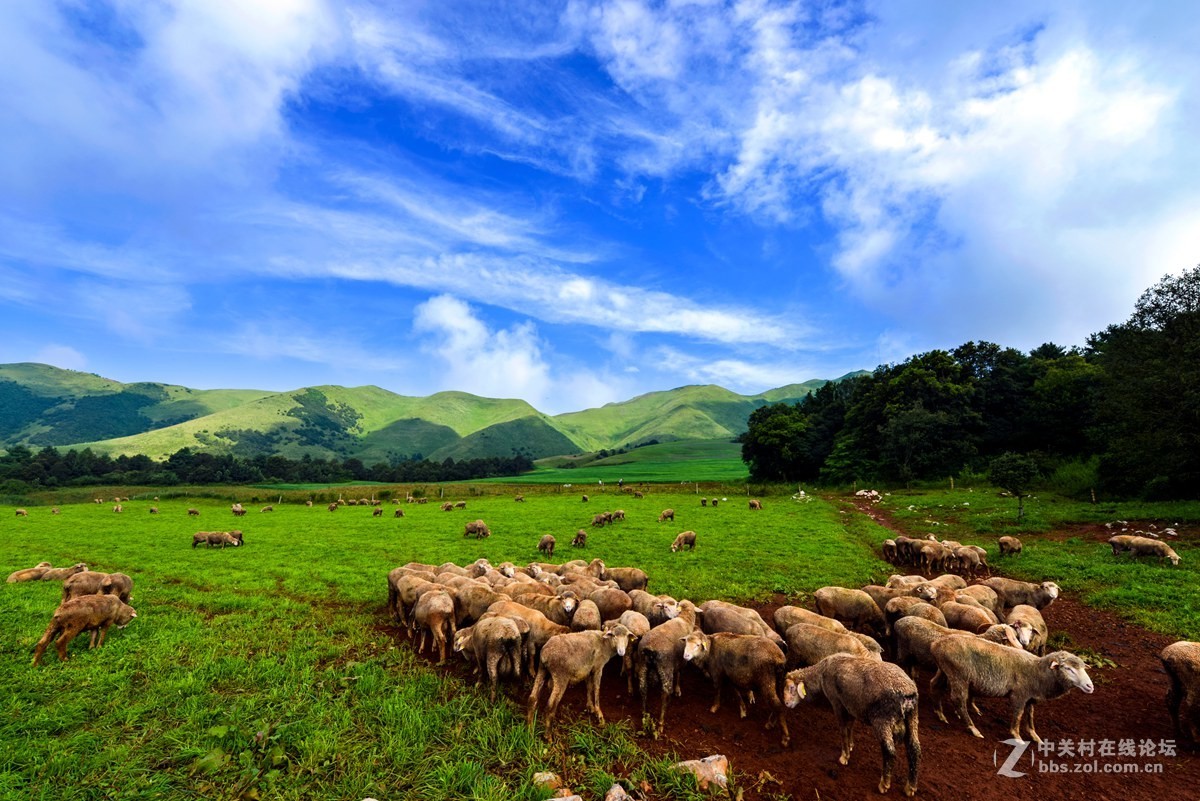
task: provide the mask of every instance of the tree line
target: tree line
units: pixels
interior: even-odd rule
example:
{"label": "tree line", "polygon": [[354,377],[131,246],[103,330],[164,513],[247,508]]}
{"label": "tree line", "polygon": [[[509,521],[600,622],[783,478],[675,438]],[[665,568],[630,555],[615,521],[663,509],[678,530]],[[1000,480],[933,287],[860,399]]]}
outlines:
{"label": "tree line", "polygon": [[1041,476],[1072,475],[1077,486],[1095,488],[1126,497],[1200,498],[1200,265],[1178,276],[1167,276],[1140,297],[1129,319],[1088,337],[1085,346],[1064,348],[1049,342],[1027,353],[988,342],[969,342],[949,351],[935,350],[910,357],[903,363],[878,366],[872,373],[826,385],[797,403],[764,406],[753,413],[742,441],[742,459],[749,465],[752,480],[846,484],[853,482],[909,482],[985,473],[997,458],[1018,456],[1033,464]]}
{"label": "tree line", "polygon": [[16,493],[39,488],[98,485],[136,485],[169,486],[181,484],[336,483],[350,481],[371,481],[389,483],[420,483],[466,480],[498,476],[514,476],[532,469],[532,461],[526,456],[475,458],[457,461],[448,458],[440,463],[423,459],[366,465],[360,459],[327,460],[305,456],[300,459],[261,455],[245,458],[227,454],[214,454],[183,448],[160,462],[143,455],[112,457],[86,449],[61,452],[50,446],[35,452],[24,446],[13,446],[0,460],[0,492]]}

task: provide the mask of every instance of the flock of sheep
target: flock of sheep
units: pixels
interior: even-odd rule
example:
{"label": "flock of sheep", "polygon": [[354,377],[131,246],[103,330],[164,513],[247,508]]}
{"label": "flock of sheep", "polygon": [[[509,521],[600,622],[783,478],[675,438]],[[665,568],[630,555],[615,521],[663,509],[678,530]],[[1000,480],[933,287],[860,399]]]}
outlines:
{"label": "flock of sheep", "polygon": [[7,578],[7,583],[34,581],[63,581],[62,601],[52,615],[51,621],[35,646],[33,666],[39,665],[46,648],[57,639],[56,646],[60,661],[67,661],[67,646],[80,633],[91,632],[89,648],[103,646],[108,629],[113,625],[123,629],[138,613],[129,605],[134,581],[124,573],[106,573],[90,571],[84,562],[67,568],[53,568],[49,562],[42,562],[34,567],[14,572]]}

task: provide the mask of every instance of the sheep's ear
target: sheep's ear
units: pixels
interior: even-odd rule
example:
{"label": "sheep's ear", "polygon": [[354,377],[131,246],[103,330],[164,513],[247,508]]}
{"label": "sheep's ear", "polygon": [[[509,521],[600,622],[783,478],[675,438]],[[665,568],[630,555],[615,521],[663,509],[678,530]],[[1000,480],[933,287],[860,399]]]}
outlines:
{"label": "sheep's ear", "polygon": [[802,680],[797,683],[797,689],[799,697],[802,699],[806,698],[807,694],[806,686]]}
{"label": "sheep's ear", "polygon": [[1054,670],[1058,668],[1060,666],[1060,662],[1056,659],[1050,663],[1050,669]]}

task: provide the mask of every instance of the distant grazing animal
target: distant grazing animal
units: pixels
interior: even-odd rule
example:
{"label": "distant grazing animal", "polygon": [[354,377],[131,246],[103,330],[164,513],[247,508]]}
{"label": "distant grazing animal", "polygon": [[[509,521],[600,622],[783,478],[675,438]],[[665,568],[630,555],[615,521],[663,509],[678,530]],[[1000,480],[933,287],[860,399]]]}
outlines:
{"label": "distant grazing animal", "polygon": [[186,511],[188,516],[194,516],[198,517],[200,515],[200,511],[195,508],[190,508]]}
{"label": "distant grazing animal", "polygon": [[114,624],[123,629],[136,615],[136,611],[114,595],[87,595],[63,603],[54,612],[50,623],[35,648],[33,665],[37,666],[49,644],[57,638],[56,646],[60,661],[67,661],[67,646],[79,634],[85,631],[92,631],[90,647],[103,646],[108,628]]}
{"label": "distant grazing animal", "polygon": [[395,518],[401,518],[405,517],[404,510],[399,508],[395,510],[394,515]]}
{"label": "distant grazing animal", "polygon": [[587,532],[581,528],[577,532],[572,541],[571,545],[578,547],[582,547],[586,546],[587,538]]}
{"label": "distant grazing animal", "polygon": [[761,501],[757,499],[751,499],[748,503],[750,510],[761,510],[763,507]]}
{"label": "distant grazing animal", "polygon": [[584,494],[582,496],[582,502],[587,502],[590,500],[589,499],[588,495]]}
{"label": "distant grazing animal", "polygon": [[676,552],[684,548],[691,550],[695,549],[696,533],[693,531],[684,531],[677,535],[671,547],[671,552]]}
{"label": "distant grazing animal", "polygon": [[158,508],[153,506],[149,508],[149,513],[152,514],[158,514],[159,512]]}
{"label": "distant grazing animal", "polygon": [[633,497],[639,499],[644,498],[644,494],[640,491],[636,491],[633,493]]}
{"label": "distant grazing animal", "polygon": [[272,512],[275,510],[274,509],[273,505],[268,505],[261,508],[259,512]]}
{"label": "distant grazing animal", "polygon": [[123,512],[123,508],[122,505],[118,504],[113,507],[113,512],[115,513],[119,513]]}
{"label": "distant grazing animal", "polygon": [[547,558],[552,558],[556,541],[553,535],[547,534],[541,538],[537,547],[538,551],[545,553]]}
{"label": "distant grazing animal", "polygon": [[15,516],[22,517],[20,516],[28,517],[28,512],[24,509],[16,509],[16,513]]}
{"label": "distant grazing animal", "polygon": [[663,522],[667,520],[674,522],[675,514],[673,508],[663,509],[658,518],[659,523]]}
{"label": "distant grazing animal", "polygon": [[331,502],[327,507],[328,511],[333,512],[337,511],[339,505],[335,502]]}
{"label": "distant grazing animal", "polygon": [[515,502],[524,502],[525,500],[524,496],[522,495],[517,495],[513,498]]}
{"label": "distant grazing animal", "polygon": [[53,507],[51,510],[51,514],[54,515],[58,515],[62,513],[58,507]]}
{"label": "distant grazing animal", "polygon": [[454,508],[459,509],[465,509],[467,505],[465,501],[460,501],[455,503],[454,504]]}

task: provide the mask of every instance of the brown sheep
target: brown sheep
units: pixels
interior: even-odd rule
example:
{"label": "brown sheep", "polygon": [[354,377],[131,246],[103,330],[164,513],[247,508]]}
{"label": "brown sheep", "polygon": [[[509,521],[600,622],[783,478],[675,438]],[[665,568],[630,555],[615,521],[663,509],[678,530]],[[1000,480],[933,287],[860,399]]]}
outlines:
{"label": "brown sheep", "polygon": [[658,518],[659,523],[663,522],[667,520],[674,522],[675,513],[673,509],[669,508],[663,510],[660,514]]}
{"label": "brown sheep", "polygon": [[903,793],[910,798],[916,792],[921,752],[918,733],[918,694],[916,684],[896,666],[871,659],[846,655],[835,655],[823,660],[815,666],[787,673],[784,686],[784,703],[791,709],[803,698],[825,697],[832,707],[843,736],[839,764],[848,765],[852,745],[854,721],[863,721],[872,727],[881,746],[883,766],[878,791],[885,794],[890,788],[896,753],[895,738],[903,735],[909,768]]}
{"label": "brown sheep", "polygon": [[562,697],[569,686],[587,680],[587,705],[602,726],[605,720],[600,704],[601,679],[604,667],[614,655],[624,656],[631,640],[629,630],[619,623],[605,630],[575,632],[553,636],[542,649],[540,666],[530,696],[527,717],[530,728],[534,725],[541,692],[549,678],[550,695],[547,707],[546,724],[547,734],[551,733],[554,717]]}
{"label": "brown sheep", "polygon": [[750,510],[761,510],[763,507],[761,501],[757,499],[750,499],[748,505]]}
{"label": "brown sheep", "polygon": [[945,617],[949,627],[978,634],[999,622],[995,614],[983,607],[951,601],[941,605],[939,609]]}
{"label": "brown sheep", "polygon": [[1041,657],[976,638],[953,636],[940,638],[931,645],[930,649],[938,668],[930,687],[939,721],[948,722],[942,710],[942,703],[947,691],[960,717],[974,736],[983,738],[970,716],[969,696],[1009,698],[1011,714],[1009,733],[1012,739],[1021,740],[1020,729],[1023,716],[1028,712],[1026,727],[1032,741],[1042,742],[1035,728],[1034,705],[1040,701],[1057,698],[1075,687],[1089,695],[1095,690],[1083,661],[1069,652],[1059,651]]}
{"label": "brown sheep", "polygon": [[836,653],[843,653],[866,658],[881,659],[881,655],[870,649],[849,632],[835,632],[820,626],[803,623],[797,623],[785,630],[784,638],[787,645],[786,666],[790,669],[814,665],[826,657]]}
{"label": "brown sheep", "polygon": [[274,505],[268,505],[261,508],[260,512],[264,513],[269,512],[274,512]]}
{"label": "brown sheep", "polygon": [[627,593],[632,603],[631,609],[646,617],[653,627],[676,617],[679,611],[678,602],[669,595],[652,595],[642,590],[632,590]]}
{"label": "brown sheep", "polygon": [[569,626],[572,631],[600,630],[604,622],[599,608],[596,603],[589,599],[583,599],[579,603],[570,621]]}
{"label": "brown sheep", "polygon": [[617,588],[601,587],[592,591],[588,596],[598,607],[602,621],[617,619],[625,612],[632,609],[632,601],[627,593]]}
{"label": "brown sheep", "polygon": [[745,718],[747,713],[743,690],[754,692],[757,701],[766,704],[770,711],[766,726],[769,731],[777,720],[782,730],[781,746],[787,747],[790,739],[782,704],[778,696],[776,688],[785,666],[785,657],[780,647],[766,637],[721,632],[710,635],[694,629],[684,640],[683,659],[700,667],[709,677],[713,684],[714,700],[709,712],[716,713],[720,708],[722,683],[726,678],[733,684],[739,704],[740,717]]}
{"label": "brown sheep", "polygon": [[1021,634],[1021,644],[1029,651],[1039,656],[1044,656],[1048,637],[1048,629],[1044,618],[1038,610],[1031,606],[1021,604],[1014,607],[1007,616],[1005,622],[1017,629]]}
{"label": "brown sheep", "polygon": [[448,501],[441,504],[440,510],[445,512],[449,512],[453,511],[454,504]]}
{"label": "brown sheep", "polygon": [[639,568],[631,567],[605,567],[602,576],[604,580],[615,581],[622,591],[629,592],[636,589],[645,590],[648,584],[648,575]]}
{"label": "brown sheep", "polygon": [[998,542],[1000,555],[1018,555],[1022,552],[1023,544],[1019,538],[1011,536],[1001,536]]}
{"label": "brown sheep", "polygon": [[887,624],[883,612],[872,597],[864,591],[839,587],[825,587],[814,592],[813,596],[817,612],[824,616],[837,619],[851,629],[881,636],[887,636]]}
{"label": "brown sheep", "polygon": [[478,621],[475,625],[457,632],[453,640],[453,650],[457,652],[464,651],[469,643],[476,662],[476,670],[480,675],[477,684],[486,676],[489,683],[489,699],[494,703],[501,666],[506,664],[509,670],[516,678],[520,678],[522,657],[522,635],[516,621],[502,616],[492,616]]}
{"label": "brown sheep", "polygon": [[993,577],[981,583],[996,592],[1000,606],[996,611],[998,615],[1002,608],[1005,612],[1020,604],[1027,604],[1039,610],[1046,608],[1058,597],[1061,591],[1056,583],[1048,581],[1037,584],[999,577]]}
{"label": "brown sheep", "polygon": [[402,508],[395,509],[393,517],[396,518],[401,518],[405,517],[405,513]]}
{"label": "brown sheep", "polygon": [[430,634],[431,646],[436,645],[439,655],[438,665],[445,662],[447,643],[453,641],[456,629],[454,600],[450,593],[443,589],[423,593],[416,601],[413,611],[414,621],[421,630],[421,635],[418,647],[418,653],[423,653],[425,644],[426,634]]}
{"label": "brown sheep", "polygon": [[[640,613],[630,609],[623,613],[615,622],[624,626],[630,631],[631,643],[623,658],[622,665],[622,674],[627,676],[627,692],[632,695],[633,690],[634,666],[636,651],[633,644],[650,631],[651,627],[649,620]],[[606,628],[614,626],[614,621],[606,621],[602,626]],[[577,610],[576,617],[580,614]]]}
{"label": "brown sheep", "polygon": [[784,638],[770,627],[756,610],[719,600],[708,600],[699,605],[699,609],[702,615],[700,627],[704,633],[711,634],[721,632],[761,636],[770,639],[782,649],[787,647]]}
{"label": "brown sheep", "polygon": [[529,633],[526,641],[529,675],[535,675],[536,665],[541,649],[553,636],[570,632],[569,626],[556,624],[539,611],[515,601],[499,601],[489,606],[486,616],[497,615],[523,621],[529,628]]}
{"label": "brown sheep", "polygon": [[513,498],[515,502],[524,502],[525,500],[524,496],[522,495],[517,495]]}
{"label": "brown sheep", "polygon": [[625,510],[621,509],[617,509],[612,512],[612,521],[624,521],[626,516]]}
{"label": "brown sheep", "polygon": [[327,508],[329,512],[334,512],[338,510],[339,506],[337,502],[332,502],[328,504]]}
{"label": "brown sheep", "polygon": [[122,513],[123,509],[122,505],[118,504],[114,506],[112,511],[115,513]]}
{"label": "brown sheep", "polygon": [[454,503],[453,507],[457,509],[465,509],[468,504],[464,501],[460,501],[455,503]]}
{"label": "brown sheep", "polygon": [[195,508],[187,508],[187,516],[197,517],[200,515],[200,511]]}
{"label": "brown sheep", "polygon": [[537,546],[537,550],[545,554],[547,558],[553,558],[553,554],[556,541],[553,535],[547,534],[542,536]]}
{"label": "brown sheep", "polygon": [[636,491],[632,494],[635,499],[639,499],[644,498],[644,493],[640,491]]}
{"label": "brown sheep", "polygon": [[52,507],[51,512],[52,515],[57,515],[61,514],[61,510],[56,506],[57,507]]}
{"label": "brown sheep", "polygon": [[714,498],[713,498],[711,502],[711,506],[715,509],[718,505],[718,499]]}
{"label": "brown sheep", "polygon": [[1176,732],[1196,742],[1200,741],[1200,642],[1179,641],[1165,647],[1159,655],[1169,678],[1170,686],[1166,698],[1167,706]]}
{"label": "brown sheep", "polygon": [[587,540],[587,533],[584,529],[579,529],[571,542],[572,546],[581,547],[585,547]]}
{"label": "brown sheep", "polygon": [[1018,650],[1022,648],[1016,628],[1004,624],[996,625],[977,635],[948,627],[924,618],[909,616],[897,620],[894,628],[896,657],[895,662],[916,677],[918,668],[925,668],[936,672],[937,666],[930,649],[933,642],[945,636],[977,637]]}
{"label": "brown sheep", "polygon": [[33,665],[38,665],[48,645],[57,638],[56,646],[60,661],[67,661],[67,645],[79,634],[86,631],[92,631],[90,647],[102,647],[109,627],[114,624],[123,629],[137,614],[135,610],[114,595],[88,595],[65,602],[56,609],[46,630],[35,647]]}
{"label": "brown sheep", "polygon": [[153,506],[148,509],[149,514],[159,514],[159,510],[157,507]]}
{"label": "brown sheep", "polygon": [[605,513],[599,513],[593,516],[591,525],[594,527],[601,527],[612,521],[610,519],[611,516],[606,517]]}
{"label": "brown sheep", "polygon": [[828,630],[838,632],[846,632],[847,630],[843,624],[836,620],[796,606],[785,605],[777,609],[773,617],[776,630],[786,632],[788,628],[798,623],[803,623],[820,626]]}
{"label": "brown sheep", "polygon": [[60,581],[64,580],[70,576],[88,570],[87,564],[81,562],[67,568],[49,568],[41,575],[40,580],[45,581]]}
{"label": "brown sheep", "polygon": [[703,508],[707,506],[707,498],[700,498],[700,504]]}
{"label": "brown sheep", "polygon": [[43,561],[34,567],[16,571],[9,575],[7,579],[7,583],[15,583],[29,581],[39,580],[52,566],[50,562]]}
{"label": "brown sheep", "polygon": [[664,729],[665,715],[669,697],[680,693],[679,676],[683,661],[683,641],[696,625],[698,612],[692,602],[686,599],[678,603],[677,616],[654,627],[642,637],[638,645],[636,664],[643,717],[647,717],[651,674],[657,678],[661,691],[661,704],[658,719],[654,729],[654,737],[658,737]]}
{"label": "brown sheep", "polygon": [[676,552],[684,548],[694,551],[696,539],[696,533],[690,530],[679,533],[670,547],[671,552]]}
{"label": "brown sheep", "polygon": [[468,522],[465,526],[464,533],[464,537],[468,537],[474,535],[476,539],[480,539],[491,536],[490,530],[482,519],[478,519]]}
{"label": "brown sheep", "polygon": [[66,578],[63,583],[62,602],[66,602],[76,597],[101,594],[101,586],[104,579],[108,577],[107,573],[91,571],[90,570],[80,572]]}

